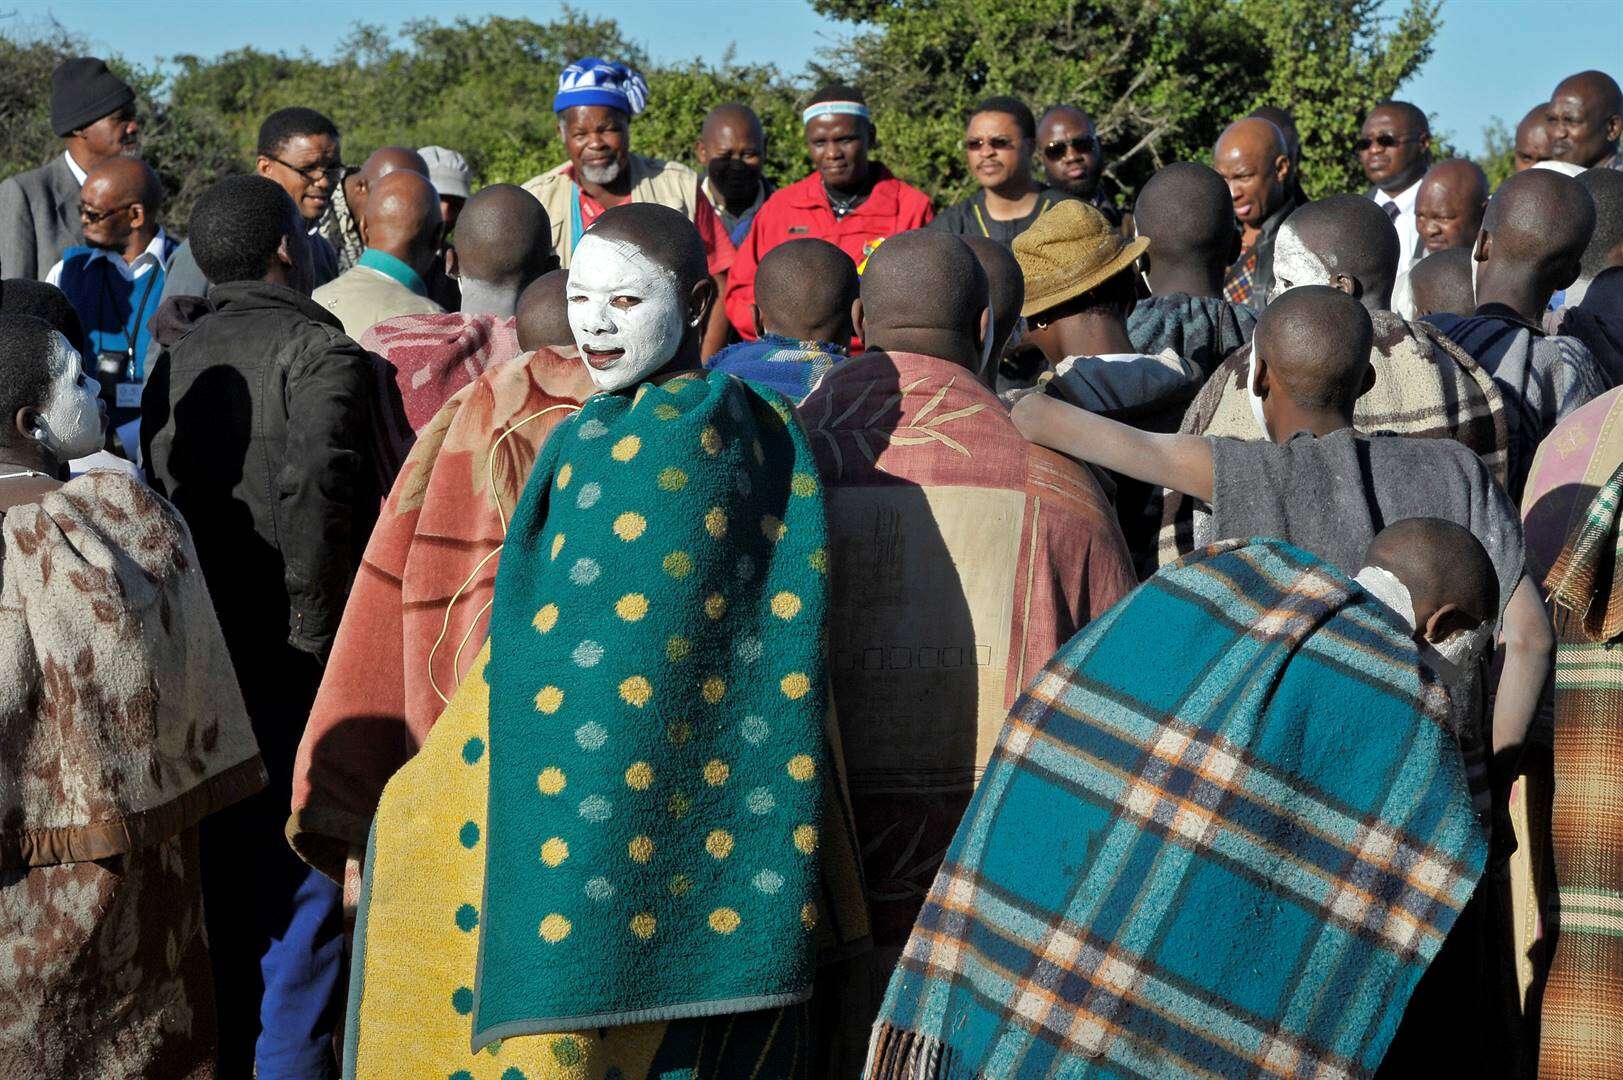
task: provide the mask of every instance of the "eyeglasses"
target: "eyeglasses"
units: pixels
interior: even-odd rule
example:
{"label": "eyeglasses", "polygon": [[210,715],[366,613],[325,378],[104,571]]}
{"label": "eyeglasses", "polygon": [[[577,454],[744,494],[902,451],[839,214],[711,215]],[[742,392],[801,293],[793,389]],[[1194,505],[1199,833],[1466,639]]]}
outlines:
{"label": "eyeglasses", "polygon": [[971,137],[963,139],[963,148],[968,152],[972,153],[980,151],[984,147],[988,146],[995,151],[1004,151],[1017,147],[1017,141],[1004,136],[993,136],[989,138]]}
{"label": "eyeglasses", "polygon": [[1378,145],[1385,149],[1390,149],[1402,144],[1420,141],[1417,137],[1398,137],[1388,133],[1382,133],[1374,137],[1361,137],[1355,141],[1353,145],[1355,152],[1361,154],[1369,150],[1372,145]]}
{"label": "eyeglasses", "polygon": [[1074,137],[1068,140],[1056,140],[1049,143],[1043,149],[1044,157],[1050,161],[1060,161],[1066,156],[1068,151],[1080,154],[1096,153],[1101,145],[1096,135]]}
{"label": "eyeglasses", "polygon": [[301,167],[285,161],[274,155],[266,154],[265,157],[299,174],[309,183],[316,183],[325,177],[335,184],[347,174],[348,167],[338,163],[329,164],[317,163]]}
{"label": "eyeglasses", "polygon": [[97,224],[120,213],[128,210],[136,204],[136,201],[103,211],[97,211],[80,202],[79,207],[79,214],[83,222],[92,225]]}

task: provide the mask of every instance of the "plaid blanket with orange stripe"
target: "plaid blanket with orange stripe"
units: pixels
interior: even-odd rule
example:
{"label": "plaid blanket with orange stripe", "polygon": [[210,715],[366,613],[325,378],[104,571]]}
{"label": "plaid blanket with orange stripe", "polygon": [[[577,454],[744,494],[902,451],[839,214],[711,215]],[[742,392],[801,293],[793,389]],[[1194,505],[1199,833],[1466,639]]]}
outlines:
{"label": "plaid blanket with orange stripe", "polygon": [[870,1053],[867,1076],[924,1080],[1100,1074],[1146,1076],[1366,1076],[1378,1067],[1414,988],[1473,890],[1484,867],[1487,843],[1473,814],[1460,754],[1444,723],[1448,702],[1398,617],[1329,565],[1280,541],[1229,541],[1165,568],[1062,649],[1016,704],[893,977]]}

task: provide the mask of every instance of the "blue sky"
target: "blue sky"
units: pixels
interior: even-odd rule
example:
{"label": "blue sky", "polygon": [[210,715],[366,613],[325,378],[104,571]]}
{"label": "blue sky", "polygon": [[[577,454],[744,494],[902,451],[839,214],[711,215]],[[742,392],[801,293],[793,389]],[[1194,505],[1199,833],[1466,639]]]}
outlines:
{"label": "blue sky", "polygon": [[[1530,106],[1544,98],[1563,75],[1594,66],[1623,77],[1623,4],[1613,0],[1446,0],[1434,58],[1399,92],[1434,115],[1437,127],[1468,152],[1480,150],[1482,127],[1495,115],[1513,125]],[[327,0],[312,6],[295,6],[280,0],[173,0],[133,4],[124,0],[24,0],[0,27],[23,29],[52,17],[99,48],[147,63],[184,51],[207,57],[249,44],[275,51],[327,53],[352,22],[363,21],[394,27],[412,19],[500,14],[545,19],[561,12],[563,3],[474,0]],[[715,54],[731,40],[742,62],[774,62],[787,72],[796,72],[821,49],[836,47],[852,27],[817,16],[807,0],[747,0],[725,6],[698,0],[620,0],[591,9],[612,12],[624,29],[652,55],[666,61]],[[717,25],[718,9],[738,13],[729,25]],[[1402,10],[1402,0],[1382,0],[1388,14]]]}

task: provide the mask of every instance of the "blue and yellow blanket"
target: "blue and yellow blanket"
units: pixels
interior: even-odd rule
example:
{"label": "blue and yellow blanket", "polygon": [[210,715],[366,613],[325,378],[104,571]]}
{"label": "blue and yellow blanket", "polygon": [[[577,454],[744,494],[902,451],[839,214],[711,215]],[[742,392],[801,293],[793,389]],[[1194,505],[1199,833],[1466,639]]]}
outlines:
{"label": "blue and yellow blanket", "polygon": [[765,334],[756,340],[736,343],[714,354],[707,363],[708,369],[734,375],[757,386],[777,391],[798,404],[812,391],[833,366],[848,357],[846,345],[812,340],[804,341],[773,334]]}
{"label": "blue and yellow blanket", "polygon": [[1064,1076],[1366,1076],[1377,1068],[1418,981],[1476,886],[1486,855],[1457,747],[1445,726],[1447,699],[1397,617],[1331,566],[1280,541],[1229,541],[1167,566],[1061,650],[1016,704],[891,981],[870,1054],[868,1076],[894,1080]]}

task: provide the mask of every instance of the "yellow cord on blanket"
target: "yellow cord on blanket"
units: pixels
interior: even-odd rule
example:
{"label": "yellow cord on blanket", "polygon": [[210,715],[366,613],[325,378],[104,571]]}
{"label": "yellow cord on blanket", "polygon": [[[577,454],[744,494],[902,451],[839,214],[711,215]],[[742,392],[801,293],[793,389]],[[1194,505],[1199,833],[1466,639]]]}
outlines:
{"label": "yellow cord on blanket", "polygon": [[[430,686],[443,704],[449,704],[449,698],[438,685],[433,669],[435,657],[448,632],[451,611],[463,593],[475,580],[489,561],[501,552],[505,543],[499,543],[492,551],[482,558],[446,604],[440,632],[431,648],[427,663],[427,673]],[[496,454],[505,440],[529,422],[553,411],[564,409],[578,412],[581,406],[572,404],[561,404],[548,407],[525,417],[507,429],[493,444],[487,458],[487,483],[491,500],[496,508],[503,538],[508,528],[508,520],[496,492],[494,484],[494,462]],[[487,602],[475,616],[453,655],[453,674],[460,670],[460,657],[479,620],[493,604],[493,600]]]}

